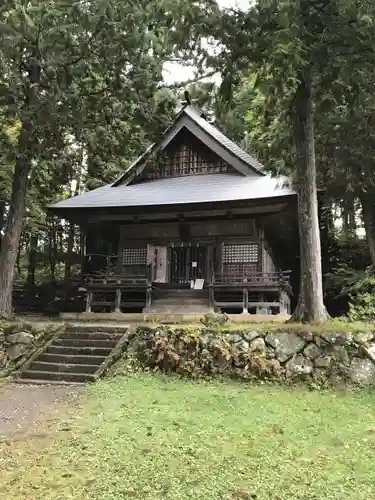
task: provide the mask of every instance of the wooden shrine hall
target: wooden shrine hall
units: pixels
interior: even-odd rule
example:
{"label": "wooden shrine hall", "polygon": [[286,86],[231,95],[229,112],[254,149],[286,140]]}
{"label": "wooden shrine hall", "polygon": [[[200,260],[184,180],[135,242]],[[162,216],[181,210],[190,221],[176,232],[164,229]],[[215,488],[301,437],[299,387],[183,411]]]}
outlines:
{"label": "wooden shrine hall", "polygon": [[165,132],[158,143],[153,145],[114,183],[57,203],[49,207],[55,215],[79,225],[85,234],[85,261],[82,286],[86,289],[86,312],[142,312],[152,314],[188,314],[203,315],[212,310],[233,313],[270,314],[290,314],[290,271],[296,258],[294,249],[298,240],[296,196],[288,179],[271,177],[265,170],[262,164],[229,139],[196,108],[188,103],[177,115],[174,122]]}

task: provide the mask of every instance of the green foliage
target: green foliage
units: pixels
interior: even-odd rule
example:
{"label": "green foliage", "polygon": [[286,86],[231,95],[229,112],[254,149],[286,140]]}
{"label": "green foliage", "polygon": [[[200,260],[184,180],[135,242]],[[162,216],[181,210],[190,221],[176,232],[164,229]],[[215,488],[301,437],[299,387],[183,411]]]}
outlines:
{"label": "green foliage", "polygon": [[357,321],[374,322],[375,318],[375,276],[372,268],[368,268],[366,271],[359,271],[342,269],[342,276],[337,276],[336,280],[344,285],[341,293],[349,296],[349,306],[348,317],[350,321]]}
{"label": "green foliage", "polygon": [[[356,294],[351,296],[351,300],[349,304],[349,308],[348,317],[350,321],[360,321],[375,322],[375,295],[373,291],[372,293],[366,292],[360,292]],[[375,287],[375,278],[373,278],[371,285]]]}
{"label": "green foliage", "polygon": [[[22,238],[9,238],[15,243],[3,247],[3,252],[11,252],[13,260],[19,247],[20,262],[27,256],[31,239],[38,237],[37,251],[46,255],[44,261],[49,259],[48,253],[57,253],[51,238],[51,225],[46,213],[46,206],[53,201],[78,194],[87,189],[92,189],[112,181],[126,170],[130,164],[168,125],[176,107],[176,98],[171,91],[161,86],[164,63],[170,60],[186,61],[202,66],[207,56],[202,37],[206,33],[208,19],[217,18],[218,10],[215,2],[207,1],[188,3],[181,1],[159,0],[134,3],[119,0],[69,3],[58,0],[24,2],[18,0],[5,2],[0,9],[0,34],[3,42],[0,49],[0,234],[4,227],[7,214],[9,210],[15,159],[24,156],[29,181]],[[20,145],[21,127],[30,132],[25,147]],[[63,255],[69,243],[69,237],[64,235],[62,249]],[[33,104],[30,99],[31,92],[34,97]],[[4,262],[12,262],[4,256]],[[22,224],[18,215],[17,224]]]}
{"label": "green foliage", "polygon": [[207,327],[218,327],[223,326],[229,323],[230,319],[228,315],[224,313],[225,314],[217,313],[207,313],[201,320],[202,324],[206,326]]}
{"label": "green foliage", "polygon": [[[315,183],[314,161],[316,160],[318,185],[324,189],[326,202],[331,208],[327,215],[327,224],[334,230],[332,206],[340,207],[343,220],[342,234],[356,238],[356,229],[364,222],[372,262],[375,266],[375,223],[373,151],[373,106],[374,22],[374,5],[369,2],[325,2],[309,0],[277,2],[262,0],[255,3],[244,12],[229,10],[224,14],[218,35],[225,48],[220,55],[218,65],[222,70],[223,79],[218,107],[218,115],[226,130],[242,140],[243,145],[258,156],[272,173],[290,173],[298,190],[310,172],[314,180],[305,185],[311,189]],[[298,141],[298,136],[306,128],[295,121],[304,114],[304,105],[298,98],[298,93],[306,82],[313,90],[311,97],[314,101],[315,120],[311,115],[311,131],[315,127],[308,144],[306,137]],[[312,267],[301,254],[302,276],[308,281],[307,269]],[[310,166],[302,164],[309,149],[311,153]],[[308,209],[306,204],[300,212],[300,226]],[[319,243],[310,254],[317,255]],[[305,286],[309,290],[314,289],[311,283]],[[311,300],[302,300],[299,304],[306,304]]]}
{"label": "green foliage", "polygon": [[336,298],[344,296],[348,296],[357,293],[359,293],[370,286],[375,284],[374,279],[371,275],[367,275],[365,270],[359,270],[351,268],[347,266],[343,266],[333,270],[333,272],[326,274],[326,286],[327,292],[331,292]]}

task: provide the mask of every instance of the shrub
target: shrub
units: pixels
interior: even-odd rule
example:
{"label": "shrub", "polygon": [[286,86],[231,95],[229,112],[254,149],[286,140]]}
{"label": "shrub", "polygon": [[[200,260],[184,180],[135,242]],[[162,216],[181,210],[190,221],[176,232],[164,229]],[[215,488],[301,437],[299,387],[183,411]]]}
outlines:
{"label": "shrub", "polygon": [[364,321],[371,322],[375,321],[375,294],[367,292],[360,293],[351,295],[351,300],[349,304],[349,310],[348,317],[350,321]]}
{"label": "shrub", "polygon": [[225,314],[215,313],[207,313],[201,321],[206,327],[218,327],[223,326],[230,322],[229,316],[224,313]]}

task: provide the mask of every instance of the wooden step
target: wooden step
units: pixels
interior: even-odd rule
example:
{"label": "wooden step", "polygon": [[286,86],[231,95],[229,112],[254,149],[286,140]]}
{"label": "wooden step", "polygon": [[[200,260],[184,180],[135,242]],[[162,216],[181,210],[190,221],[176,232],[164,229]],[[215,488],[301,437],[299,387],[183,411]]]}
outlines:
{"label": "wooden step", "polygon": [[145,314],[176,315],[203,315],[207,314],[212,310],[208,307],[180,307],[182,306],[176,307],[162,306],[156,307],[152,306],[149,308],[145,308],[144,311]]}
{"label": "wooden step", "polygon": [[161,304],[159,305],[188,306],[208,306],[208,300],[206,299],[190,299],[182,300],[178,298],[174,298],[170,297],[172,298],[161,298],[153,300],[152,301],[152,305]]}
{"label": "wooden step", "polygon": [[173,296],[184,297],[195,297],[199,298],[204,297],[208,297],[208,291],[207,289],[201,290],[190,289],[186,289],[178,290],[180,289],[172,290],[159,290],[155,289],[157,290],[153,290],[153,295],[163,297]]}

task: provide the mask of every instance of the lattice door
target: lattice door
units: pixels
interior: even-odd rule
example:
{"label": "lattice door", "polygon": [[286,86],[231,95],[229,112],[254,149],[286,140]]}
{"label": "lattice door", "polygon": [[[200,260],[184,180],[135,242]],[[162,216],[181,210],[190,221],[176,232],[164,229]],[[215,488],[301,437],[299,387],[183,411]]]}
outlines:
{"label": "lattice door", "polygon": [[196,279],[207,279],[207,248],[202,246],[194,245],[190,246],[176,246],[170,248],[170,279],[171,283],[176,283],[187,284]]}

